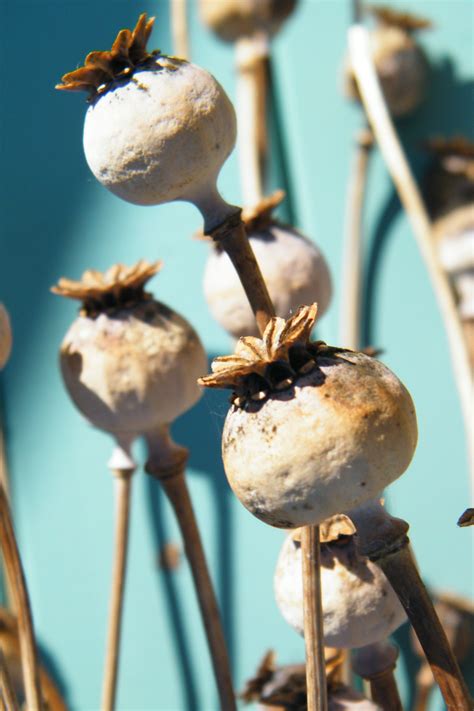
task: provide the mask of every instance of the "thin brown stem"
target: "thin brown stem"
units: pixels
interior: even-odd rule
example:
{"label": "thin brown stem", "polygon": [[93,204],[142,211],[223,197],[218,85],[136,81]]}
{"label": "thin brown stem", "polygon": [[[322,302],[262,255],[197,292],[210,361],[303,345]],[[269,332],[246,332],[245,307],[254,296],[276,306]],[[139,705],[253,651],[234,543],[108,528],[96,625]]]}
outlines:
{"label": "thin brown stem", "polygon": [[29,711],[41,711],[42,703],[38,670],[38,660],[29,597],[16,539],[9,505],[4,489],[0,486],[0,540],[6,571],[14,597],[15,609],[17,613],[24,684],[26,703]]}
{"label": "thin brown stem", "polygon": [[170,437],[168,426],[164,426],[159,430],[146,435],[149,456],[146,466],[147,473],[159,480],[174,510],[182,535],[186,557],[190,565],[214,671],[220,702],[220,708],[230,711],[236,711],[236,704],[230,667],[230,663],[218,605],[208,568],[201,538],[185,477],[185,468],[188,457],[188,450],[175,444]]}
{"label": "thin brown stem", "polygon": [[181,58],[189,60],[189,40],[188,33],[187,10],[187,0],[171,0],[171,22],[173,41],[173,51],[175,55]]}
{"label": "thin brown stem", "polygon": [[263,177],[266,146],[266,99],[267,79],[268,39],[266,35],[258,33],[254,36],[241,38],[236,44],[237,68],[237,108],[239,147],[239,155],[241,186],[243,203],[247,207],[252,207],[259,203],[263,197]]}
{"label": "thin brown stem", "polygon": [[109,609],[109,620],[103,681],[102,700],[102,711],[112,711],[115,707],[117,685],[122,618],[129,529],[131,486],[133,469],[127,470],[121,469],[115,471],[116,517],[116,524],[111,595]]}
{"label": "thin brown stem", "polygon": [[0,646],[0,697],[4,704],[5,711],[19,711],[19,706],[14,689],[14,688],[3,651]]}
{"label": "thin brown stem", "polygon": [[373,144],[373,137],[370,129],[357,130],[355,142],[355,152],[348,193],[343,256],[343,269],[341,303],[340,344],[348,348],[358,350],[362,346],[360,334],[361,324],[362,278],[363,212],[366,188],[368,164]]}
{"label": "thin brown stem", "polygon": [[212,237],[228,255],[236,270],[255,316],[260,333],[263,333],[268,322],[275,314],[274,308],[257,262],[247,237],[244,225],[240,218],[240,213],[234,213],[222,224],[210,233]]}
{"label": "thin brown stem", "polygon": [[306,657],[307,711],[327,711],[328,706],[325,663],[322,605],[321,600],[320,559],[320,549],[319,526],[307,526],[302,529],[301,537],[303,586],[304,630]]}

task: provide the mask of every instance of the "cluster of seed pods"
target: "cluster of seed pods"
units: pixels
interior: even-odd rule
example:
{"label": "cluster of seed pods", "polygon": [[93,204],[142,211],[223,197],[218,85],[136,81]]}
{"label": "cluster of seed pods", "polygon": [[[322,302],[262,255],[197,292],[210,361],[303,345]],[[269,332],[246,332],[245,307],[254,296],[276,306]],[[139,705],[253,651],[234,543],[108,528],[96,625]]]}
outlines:
{"label": "cluster of seed pods", "polygon": [[[261,267],[272,291],[271,265],[279,272],[277,253],[292,249],[314,261],[307,280],[322,276],[317,298],[303,284],[296,296],[287,293],[277,315],[246,236],[239,209],[225,202],[216,188],[218,174],[235,143],[236,125],[233,107],[221,86],[209,73],[190,63],[145,49],[153,25],[143,14],[133,32],[122,29],[109,52],[90,52],[83,67],[65,75],[58,88],[90,93],[84,128],[84,148],[87,161],[96,178],[115,195],[136,205],[157,205],[177,200],[192,202],[203,214],[205,231],[222,251],[211,258],[219,262],[225,252],[234,266],[254,314],[261,338],[257,338],[246,313],[237,324],[223,314],[218,317],[233,336],[241,336],[234,354],[214,360],[212,374],[199,379],[203,386],[232,389],[232,403],[225,421],[222,448],[224,467],[231,487],[246,508],[265,523],[282,528],[313,527],[344,511],[353,521],[359,535],[372,519],[364,514],[364,506],[407,469],[416,447],[417,431],[413,402],[406,388],[388,368],[366,354],[327,346],[310,338],[317,311],[313,298],[329,301],[330,279],[322,256],[304,238],[270,220],[263,230],[256,224],[255,247],[266,229],[275,248],[272,257],[262,256]],[[79,410],[96,426],[114,436],[117,445],[109,465],[124,486],[123,511],[126,522],[130,477],[136,467],[129,448],[136,437],[145,437],[150,451],[146,470],[161,481],[177,512],[201,603],[223,709],[233,711],[235,702],[217,609],[183,475],[187,452],[170,441],[168,425],[198,399],[197,377],[205,371],[205,354],[196,333],[183,318],[144,292],[145,283],[157,271],[158,265],[141,262],[130,268],[117,265],[104,274],[87,272],[80,283],[61,279],[55,292],[82,301],[82,312],[66,336],[60,354],[65,384]],[[383,574],[370,563],[368,549],[359,556],[350,537],[342,542],[338,538],[326,547],[348,577],[372,576],[377,582],[360,596],[369,601],[372,592],[379,603],[371,642],[380,642],[403,618],[403,612]],[[126,548],[126,525],[118,528],[119,553],[116,563],[103,708],[114,708]],[[345,599],[347,628],[327,631],[340,646],[353,646],[358,625],[366,625],[370,615],[358,619]],[[291,536],[282,555],[286,566],[300,566],[298,547]],[[244,23],[270,17],[272,3],[261,3],[263,15],[243,14]],[[231,316],[238,300],[235,284],[229,295]],[[302,293],[309,303],[290,315]],[[292,594],[297,608],[301,612],[301,588]],[[358,596],[354,584],[344,592]],[[343,594],[345,587],[326,580]],[[221,18],[214,18],[217,27],[226,27]],[[268,31],[278,26],[282,18],[276,18]],[[237,3],[242,10],[254,3]],[[218,295],[219,307],[226,301]],[[291,579],[298,586],[298,574]]]}

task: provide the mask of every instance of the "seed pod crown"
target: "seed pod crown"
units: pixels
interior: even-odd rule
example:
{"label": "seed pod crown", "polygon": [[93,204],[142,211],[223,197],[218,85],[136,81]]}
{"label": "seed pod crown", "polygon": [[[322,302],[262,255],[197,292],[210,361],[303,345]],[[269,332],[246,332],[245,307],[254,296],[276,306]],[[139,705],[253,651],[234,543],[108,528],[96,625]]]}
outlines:
{"label": "seed pod crown", "polygon": [[150,52],[145,48],[153,28],[155,18],[147,19],[147,14],[141,14],[133,31],[125,28],[119,32],[110,50],[102,51],[92,51],[87,55],[83,66],[62,76],[62,83],[55,87],[60,90],[77,91],[85,91],[89,93],[89,100],[107,91],[115,81],[129,78],[137,68],[143,67],[153,59],[156,69],[165,68],[172,69],[173,67],[165,61],[162,65],[155,60],[166,59],[181,62],[185,61],[174,58],[169,58],[158,49]]}
{"label": "seed pod crown", "polygon": [[103,273],[96,270],[86,270],[81,279],[76,281],[65,278],[60,279],[57,286],[52,287],[51,292],[65,297],[82,301],[81,314],[92,317],[102,313],[133,306],[137,303],[151,299],[153,297],[144,291],[145,284],[161,269],[162,263],[158,261],[150,263],[145,260],[140,260],[135,265],[128,267],[122,264],[116,264]]}
{"label": "seed pod crown", "polygon": [[345,350],[329,347],[323,341],[310,342],[310,336],[317,316],[317,303],[307,306],[301,306],[293,317],[287,320],[276,316],[270,320],[261,339],[252,336],[239,338],[234,355],[218,357],[212,363],[212,374],[200,379],[199,383],[207,387],[228,388],[234,391],[233,403],[238,406],[244,405],[248,400],[263,401],[271,391],[280,391],[291,387],[298,376],[307,374],[316,368],[318,356],[331,355]]}
{"label": "seed pod crown", "polygon": [[369,10],[374,17],[382,24],[397,27],[408,32],[413,32],[419,30],[428,29],[432,27],[432,21],[410,13],[398,12],[387,6],[370,6]]}

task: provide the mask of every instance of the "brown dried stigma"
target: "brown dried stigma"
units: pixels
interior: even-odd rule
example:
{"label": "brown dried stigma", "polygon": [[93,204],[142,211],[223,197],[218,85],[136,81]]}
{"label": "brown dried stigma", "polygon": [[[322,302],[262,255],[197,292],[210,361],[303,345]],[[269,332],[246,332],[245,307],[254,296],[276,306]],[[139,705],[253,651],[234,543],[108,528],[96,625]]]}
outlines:
{"label": "brown dried stigma", "polygon": [[[276,316],[270,320],[261,339],[252,336],[239,338],[234,355],[215,358],[212,364],[212,374],[199,379],[199,383],[207,387],[233,389],[232,403],[238,407],[245,407],[249,401],[262,402],[272,393],[281,391],[292,387],[297,378],[308,374],[318,367],[318,358],[325,356],[330,357],[344,350],[330,347],[321,341],[311,342],[310,337],[317,315],[317,303],[307,306],[301,306],[293,317],[287,320]],[[322,375],[321,382],[325,379]]]}
{"label": "brown dried stigma", "polygon": [[61,278],[56,286],[52,287],[51,292],[69,298],[80,300],[82,304],[81,314],[92,317],[104,312],[108,312],[124,308],[130,308],[136,304],[151,299],[151,295],[144,291],[145,284],[159,271],[162,265],[160,261],[149,263],[142,259],[130,268],[120,263],[111,267],[104,273],[94,270],[87,270],[79,281],[75,281],[65,278]]}
{"label": "brown dried stigma", "polygon": [[[97,94],[101,94],[107,91],[113,82],[130,77],[135,69],[142,67],[151,60],[167,56],[162,54],[160,50],[148,51],[146,46],[152,30],[155,18],[147,19],[147,14],[141,14],[133,31],[125,28],[119,32],[110,50],[102,51],[92,51],[87,55],[83,66],[63,76],[60,84],[56,85],[55,89],[71,91],[85,91],[89,93],[89,99],[93,99]],[[164,68],[157,64],[156,68]]]}
{"label": "brown dried stigma", "polygon": [[416,15],[404,12],[398,12],[387,6],[369,6],[369,10],[374,17],[382,24],[397,27],[408,32],[413,32],[419,30],[428,29],[432,27],[432,22],[429,20]]}

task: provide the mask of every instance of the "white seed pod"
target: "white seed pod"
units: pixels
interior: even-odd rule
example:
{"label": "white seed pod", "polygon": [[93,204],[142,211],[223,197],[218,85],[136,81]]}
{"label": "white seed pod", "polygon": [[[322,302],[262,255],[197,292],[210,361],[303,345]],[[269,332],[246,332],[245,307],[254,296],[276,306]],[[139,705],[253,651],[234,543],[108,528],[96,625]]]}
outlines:
{"label": "white seed pod", "polygon": [[[321,544],[321,588],[325,645],[340,648],[355,648],[378,642],[386,638],[404,622],[406,615],[396,595],[380,568],[366,558],[358,555],[353,537],[349,536],[343,539]],[[299,539],[300,531],[288,535],[282,547],[277,563],[274,580],[275,597],[282,616],[299,634],[304,634],[302,565],[301,546]]]}
{"label": "white seed pod", "polygon": [[275,318],[268,325],[262,341],[254,338],[239,339],[235,356],[214,360],[214,374],[200,380],[206,386],[234,388],[235,395],[224,424],[222,449],[225,472],[233,491],[248,510],[261,520],[276,527],[289,528],[318,523],[341,511],[346,511],[373,497],[406,470],[415,450],[417,439],[416,416],[411,396],[398,378],[383,364],[365,354],[329,348],[323,344],[309,343],[309,335],[315,319],[315,307],[303,307],[288,322]]}
{"label": "white seed pod", "polygon": [[[424,53],[413,35],[414,30],[430,26],[429,22],[407,15],[400,15],[389,10],[388,18],[379,16],[379,24],[370,32],[370,43],[373,61],[389,111],[395,117],[403,116],[413,111],[421,102],[425,96],[428,76],[428,63]],[[359,93],[350,63],[347,60],[345,72],[345,92],[351,98],[359,100]]]}
{"label": "white seed pod", "polygon": [[[136,274],[134,287],[138,292],[136,299],[130,297],[130,284],[123,288],[129,303],[110,308],[110,293],[87,297],[95,310],[90,314],[85,299],[86,311],[75,320],[63,340],[60,355],[61,368],[65,384],[74,403],[86,418],[96,427],[115,434],[142,435],[170,423],[197,402],[201,394],[196,382],[198,376],[206,366],[207,361],[205,352],[197,334],[186,320],[167,306],[149,298],[136,286],[140,276]],[[55,292],[71,296],[71,283],[64,280]],[[84,285],[84,280],[76,284],[75,298],[83,298],[78,292]],[[150,269],[156,271],[156,266],[143,264],[149,279]],[[109,305],[101,311],[100,298]],[[120,287],[114,291],[120,300]]]}
{"label": "white seed pod", "polygon": [[257,32],[263,32],[273,35],[278,31],[283,23],[296,7],[297,0],[200,0],[199,7],[202,21],[223,40],[229,42],[234,42],[243,37],[252,35]]}
{"label": "white seed pod", "polygon": [[233,107],[222,87],[208,72],[183,60],[162,55],[158,50],[151,53],[145,48],[153,26],[154,18],[148,20],[142,13],[134,30],[121,30],[110,51],[89,53],[83,67],[64,75],[58,89],[74,91],[84,90],[89,92],[90,105],[85,118],[83,143],[87,161],[96,178],[112,192],[127,201],[141,205],[155,205],[178,200],[191,201],[203,212],[209,230],[229,215],[229,207],[217,193],[216,180],[222,165],[234,147],[236,138],[236,121]]}
{"label": "white seed pod", "polygon": [[0,303],[0,369],[2,369],[6,364],[10,356],[12,344],[12,335],[10,321],[8,313],[4,305]]}
{"label": "white seed pod", "polygon": [[221,167],[235,145],[236,125],[234,110],[230,101],[219,83],[208,72],[193,64],[160,58],[156,62],[156,69],[148,68],[135,73],[133,78],[101,95],[92,103],[86,114],[84,129],[84,150],[88,164],[97,179],[112,192],[127,201],[142,205],[155,205],[177,200],[201,201],[211,185],[215,185]]}
{"label": "white seed pod", "polygon": [[[273,222],[264,229],[248,233],[250,243],[261,271],[278,316],[287,318],[302,304],[318,302],[318,316],[325,314],[330,302],[332,289],[330,273],[326,260],[317,246],[295,229]],[[206,264],[203,285],[205,297],[213,317],[227,332],[236,338],[246,335],[258,335],[255,318],[235,269],[226,253],[218,248],[213,248]]]}

